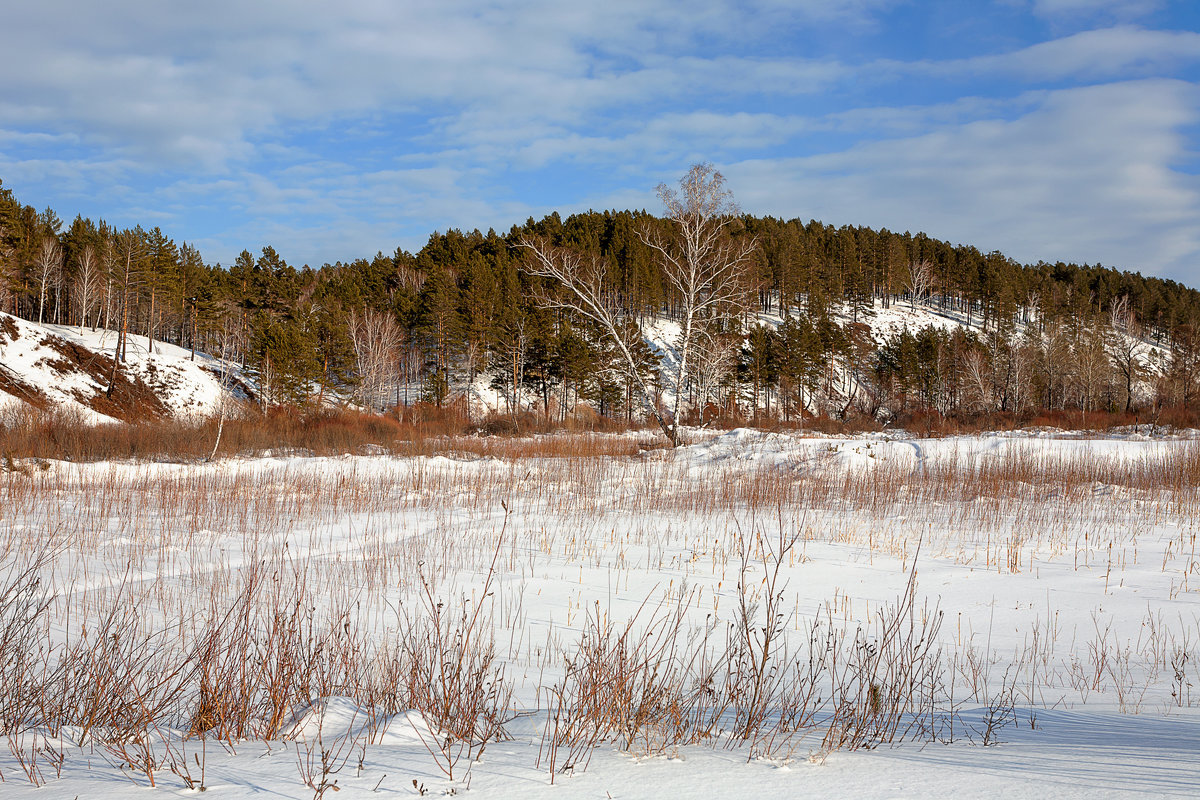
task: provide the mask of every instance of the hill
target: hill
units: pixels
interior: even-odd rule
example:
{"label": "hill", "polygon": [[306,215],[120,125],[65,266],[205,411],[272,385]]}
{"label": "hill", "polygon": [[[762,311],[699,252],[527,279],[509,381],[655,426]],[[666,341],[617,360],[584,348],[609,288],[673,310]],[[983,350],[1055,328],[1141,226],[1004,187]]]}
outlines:
{"label": "hill", "polygon": [[[729,281],[712,282],[699,294],[723,299],[693,319],[696,351],[681,360],[678,335],[687,302],[668,267],[679,223],[634,210],[532,218],[507,232],[435,232],[421,250],[297,269],[269,245],[257,256],[243,250],[233,265],[207,264],[194,246],[174,242],[162,229],[121,229],[78,217],[66,229],[50,210],[38,213],[0,187],[0,312],[8,312],[10,344],[0,356],[5,393],[30,406],[72,408],[88,419],[137,419],[209,414],[221,393],[210,384],[219,373],[263,406],[312,406],[343,402],[378,411],[419,402],[472,414],[536,412],[546,425],[595,414],[620,424],[641,414],[695,423],[719,416],[732,423],[825,417],[888,421],[919,414],[973,420],[996,413],[1032,417],[1041,412],[1200,415],[1200,292],[1177,283],[1098,265],[1018,263],[1001,254],[908,233],[728,213],[716,218],[718,242],[746,255]],[[562,305],[571,294],[561,279],[538,269],[529,247],[534,241],[589,267],[598,297],[619,323],[610,330]],[[112,365],[113,336],[89,332],[122,326],[136,334],[127,364]],[[245,367],[236,375],[203,352]],[[33,320],[62,323],[29,328]]]}
{"label": "hill", "polygon": [[[32,323],[0,312],[0,413],[34,409],[71,414],[86,423],[197,419],[216,415],[223,397],[258,402],[263,395],[257,376],[243,372],[239,365],[143,336],[129,336],[125,361],[113,366],[118,336],[114,331]],[[986,334],[978,319],[969,324],[962,314],[930,304],[895,303],[885,308],[877,304],[859,323],[852,322],[852,311],[842,308],[833,315],[839,325],[859,324],[868,330],[873,347],[882,350],[903,336],[926,330],[980,337]],[[506,395],[494,387],[504,376],[494,369],[480,371],[469,384],[462,380],[450,389],[463,398],[474,418],[508,411]],[[845,405],[867,390],[850,375],[854,367],[842,361],[831,364],[827,386],[806,398],[805,413],[819,414],[836,405]],[[1135,395],[1143,402],[1153,394],[1154,380],[1164,376],[1170,353],[1155,342],[1121,333],[1122,340],[1131,344],[1142,367]],[[646,343],[655,354],[659,372],[668,376],[678,368],[678,325],[668,317],[656,317],[645,324]],[[751,324],[776,333],[787,321],[778,313],[758,313]],[[390,395],[415,401],[424,395],[420,383],[390,387]],[[325,395],[327,403],[353,403],[356,387],[347,385]],[[532,392],[521,397],[522,408],[537,411],[539,399]],[[664,388],[661,399],[666,406],[673,398],[670,389]],[[576,395],[574,414],[589,403]],[[751,387],[742,388],[743,402],[750,402]],[[564,396],[555,405],[565,404],[570,399]]]}
{"label": "hill", "polygon": [[[0,312],[0,413],[19,413],[24,409],[52,410],[77,416],[81,422],[146,421],[210,416],[216,413],[222,396],[233,392],[222,386],[222,375],[237,368],[201,353],[195,354],[164,342],[150,342],[144,337],[130,336],[125,362],[113,363],[117,336],[111,331],[32,323]],[[238,393],[244,397],[249,386],[237,377]]]}

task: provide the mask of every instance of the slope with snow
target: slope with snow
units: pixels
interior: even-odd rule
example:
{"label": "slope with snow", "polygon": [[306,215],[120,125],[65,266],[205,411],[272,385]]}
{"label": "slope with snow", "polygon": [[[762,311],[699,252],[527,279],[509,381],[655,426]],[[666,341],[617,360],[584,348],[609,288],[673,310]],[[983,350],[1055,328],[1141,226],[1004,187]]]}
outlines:
{"label": "slope with snow", "polygon": [[[215,415],[222,397],[233,385],[240,396],[254,396],[254,381],[236,366],[165,343],[134,335],[128,337],[127,360],[118,371],[124,390],[115,400],[102,396],[106,393],[117,336],[115,332],[48,324],[40,325],[0,313],[0,410],[17,408],[25,404],[67,410],[90,422],[150,416],[199,417]],[[861,320],[871,327],[872,338],[879,346],[903,330],[914,332],[929,325],[948,330],[960,326],[981,334],[980,322],[930,304],[895,303],[887,307],[877,302],[872,312]],[[642,326],[645,339],[659,359],[664,379],[660,400],[667,409],[674,405],[674,377],[679,367],[678,341],[681,327],[675,320],[662,317],[647,319]],[[463,379],[455,382],[453,391],[463,395],[475,416],[508,412],[509,404],[503,393],[492,387],[494,374],[482,371],[468,387]],[[1169,354],[1154,342],[1142,341],[1140,355],[1151,374],[1162,373]],[[835,365],[833,385],[850,394],[856,389],[844,364]],[[413,403],[422,396],[422,385],[395,386],[389,394]],[[540,402],[535,392],[525,390],[517,405],[536,410]],[[754,318],[761,324],[776,326],[783,322],[778,314],[759,313]],[[809,396],[810,410],[819,413],[818,398]],[[836,319],[845,325],[853,318],[840,311]],[[825,399],[838,405],[845,405],[847,397]],[[222,389],[222,375],[228,375],[227,388]],[[1150,387],[1143,381],[1141,390],[1144,395]],[[151,393],[161,407],[146,395]]]}
{"label": "slope with snow", "polygon": [[202,354],[193,354],[176,346],[133,335],[128,337],[125,361],[113,372],[117,334],[111,331],[33,323],[0,312],[0,410],[16,411],[24,407],[64,411],[87,423],[140,419],[201,417],[215,414],[225,390],[219,375],[237,368]]}

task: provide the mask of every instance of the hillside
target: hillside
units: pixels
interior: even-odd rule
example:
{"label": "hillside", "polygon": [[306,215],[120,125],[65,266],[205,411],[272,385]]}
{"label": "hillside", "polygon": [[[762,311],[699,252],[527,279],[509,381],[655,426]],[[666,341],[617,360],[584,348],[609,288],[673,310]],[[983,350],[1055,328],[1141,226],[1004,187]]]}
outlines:
{"label": "hillside", "polygon": [[[913,233],[730,213],[704,217],[720,250],[741,255],[724,266],[700,258],[693,266],[716,271],[686,294],[670,255],[681,243],[679,209],[659,218],[644,211],[588,211],[563,218],[556,212],[500,233],[451,229],[432,233],[423,248],[314,266],[289,264],[271,245],[241,252],[231,264],[207,263],[197,248],[155,227],[124,229],[79,217],[67,228],[49,211],[38,213],[0,186],[0,310],[23,320],[55,320],[71,327],[48,327],[5,357],[7,393],[32,406],[81,408],[109,419],[210,414],[217,393],[204,374],[215,365],[192,352],[220,353],[255,377],[239,390],[270,406],[348,403],[376,411],[420,401],[473,413],[535,411],[549,424],[593,413],[619,424],[648,411],[664,427],[719,415],[733,423],[818,416],[886,420],[919,415],[971,421],[996,413],[1013,415],[1164,412],[1183,425],[1200,419],[1200,292],[1171,280],[1085,263],[1019,263],[1003,254]],[[129,364],[115,370],[85,353],[58,352],[75,346],[109,356],[113,337],[87,331],[120,319],[139,334]],[[588,290],[620,320],[614,328],[571,309],[571,273],[595,282]],[[705,351],[688,358],[685,380],[677,380],[676,325],[688,317]],[[48,335],[71,344],[34,353]],[[613,335],[634,344],[635,353],[620,353]],[[175,345],[152,348],[143,336]],[[165,406],[150,404],[141,384]]]}
{"label": "hillside", "polygon": [[[261,395],[255,377],[236,365],[156,339],[151,346],[146,336],[129,336],[126,362],[118,366],[113,391],[109,392],[117,334],[109,330],[38,324],[0,313],[0,412],[29,408],[67,412],[88,423],[199,418],[216,415],[222,396],[255,400]],[[960,330],[979,337],[985,333],[977,317],[970,325],[963,315],[928,304],[891,303],[887,308],[878,303],[861,323],[869,327],[874,347],[883,348],[894,337],[928,328],[949,332]],[[462,396],[475,417],[508,411],[505,395],[492,386],[500,374],[495,367],[481,372],[469,386],[465,381],[454,383],[452,394]],[[660,316],[644,323],[646,342],[657,357],[660,372],[669,378],[679,367],[674,345],[680,331],[677,322]],[[1139,398],[1150,397],[1153,378],[1164,373],[1170,352],[1154,342],[1120,335],[1134,344],[1144,375],[1137,388]],[[830,404],[848,402],[847,392],[860,391],[847,374],[853,369],[841,360],[831,366],[830,396],[814,394],[807,402],[808,413],[821,413]],[[388,395],[413,402],[424,395],[421,383],[392,384]],[[777,330],[784,322],[779,313],[757,313],[751,323]],[[352,402],[354,387],[345,386],[325,397],[328,402]],[[522,396],[522,407],[536,412],[540,400],[533,391]],[[844,308],[833,315],[839,324],[849,325],[853,317]],[[661,399],[668,406],[673,399],[671,388],[663,388]],[[749,387],[741,388],[742,402],[749,402]],[[589,402],[574,397],[575,410]],[[560,404],[573,399],[559,396]]]}
{"label": "hillside", "polygon": [[[18,412],[23,408],[58,411],[77,415],[81,421],[91,423],[201,417],[216,414],[223,393],[220,375],[233,367],[200,353],[195,354],[165,342],[153,342],[153,353],[145,336],[129,336],[126,361],[113,370],[117,335],[111,331],[53,325],[38,325],[0,312],[0,412]],[[242,396],[250,389],[240,375],[231,375]]]}

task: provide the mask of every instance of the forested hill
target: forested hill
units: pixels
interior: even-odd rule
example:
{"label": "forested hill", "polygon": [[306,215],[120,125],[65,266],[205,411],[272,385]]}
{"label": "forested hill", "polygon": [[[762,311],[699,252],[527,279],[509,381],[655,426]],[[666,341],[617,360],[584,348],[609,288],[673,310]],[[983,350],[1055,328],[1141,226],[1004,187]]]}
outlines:
{"label": "forested hill", "polygon": [[[509,403],[539,401],[545,411],[583,400],[603,414],[630,413],[634,398],[599,330],[544,303],[558,288],[523,269],[528,255],[517,243],[534,237],[601,260],[607,286],[631,318],[672,320],[680,299],[645,240],[647,230],[670,236],[672,223],[640,211],[597,212],[532,219],[502,235],[489,231],[433,233],[423,249],[312,267],[289,265],[272,246],[242,252],[232,265],[208,264],[198,250],[157,228],[124,230],[78,217],[67,225],[50,209],[38,213],[0,186],[0,309],[28,320],[124,330],[241,361],[260,379],[263,396],[274,402],[306,402],[317,396],[358,391],[363,403],[382,407],[402,397],[443,404],[483,378]],[[743,215],[725,227],[729,237],[756,239],[738,331],[724,323],[712,335],[727,342],[709,387],[686,386],[692,406],[769,408],[774,395],[779,413],[876,412],[882,407],[925,405],[949,414],[1030,406],[1110,408],[1196,403],[1200,293],[1177,283],[1095,265],[1019,264],[1007,257],[915,234]],[[896,305],[929,309],[961,323],[958,333],[939,327],[899,331],[864,342],[855,330]],[[1056,385],[1054,375],[1027,365],[1076,355],[1085,347],[1100,348],[1107,365],[1093,386]],[[1143,357],[1137,369],[1122,368],[1115,336],[1173,355],[1156,367]],[[647,346],[647,371],[656,369]]]}

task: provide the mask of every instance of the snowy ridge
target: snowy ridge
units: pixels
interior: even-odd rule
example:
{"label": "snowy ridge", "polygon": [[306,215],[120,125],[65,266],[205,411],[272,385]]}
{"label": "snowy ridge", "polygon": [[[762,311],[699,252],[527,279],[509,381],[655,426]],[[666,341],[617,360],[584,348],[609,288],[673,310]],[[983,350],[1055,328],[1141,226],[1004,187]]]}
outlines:
{"label": "snowy ridge", "polygon": [[126,362],[118,366],[113,393],[108,392],[118,334],[111,331],[32,323],[0,312],[0,412],[20,412],[23,408],[53,409],[77,415],[80,420],[91,424],[131,419],[200,417],[215,414],[224,392],[218,374],[226,365],[200,353],[194,355],[176,346],[133,335],[128,337]]}
{"label": "snowy ridge", "polygon": [[[871,341],[880,349],[901,333],[915,334],[929,327],[948,332],[961,329],[982,339],[989,333],[978,314],[970,318],[960,311],[943,307],[935,301],[912,304],[906,301],[894,302],[885,307],[881,301],[876,301],[870,311],[855,318],[845,306],[833,308],[832,318],[843,327],[856,321],[869,327]],[[1159,343],[1148,338],[1117,331],[1113,333],[1119,340],[1131,345],[1144,371],[1144,378],[1134,383],[1134,394],[1143,401],[1153,396],[1152,378],[1166,374],[1170,361],[1170,351]],[[841,358],[834,358],[833,370],[834,397],[808,397],[805,404],[812,413],[820,413],[822,401],[843,405],[854,397],[861,389],[852,378],[853,371]],[[779,327],[785,321],[779,312],[755,314],[754,322],[770,327]],[[657,349],[662,347],[660,331],[666,332],[672,329],[657,324],[647,329],[648,338]],[[1035,331],[1030,324],[1018,322],[1011,335],[1017,338]]]}
{"label": "snowy ridge", "polygon": [[[113,398],[106,397],[117,339],[115,331],[35,323],[0,312],[0,413],[28,407],[63,410],[91,423],[149,416],[180,418],[214,416],[227,389],[223,389],[220,376],[228,372],[239,395],[256,395],[255,382],[236,365],[143,336],[129,335],[125,361],[117,372],[129,385],[123,395]],[[916,332],[928,326],[949,330],[961,328],[980,334],[984,331],[977,318],[968,325],[964,315],[928,304],[895,303],[886,308],[876,303],[872,314],[860,320],[870,327],[872,340],[880,346],[902,331]],[[659,400],[668,408],[673,406],[680,326],[675,320],[661,317],[644,321],[643,336],[659,359],[665,379]],[[493,386],[494,372],[479,372],[469,387],[465,381],[454,381],[454,392],[463,395],[476,416],[509,411],[509,400]],[[1143,363],[1151,375],[1162,374],[1169,359],[1168,351],[1152,341],[1140,340]],[[850,395],[856,390],[846,365],[834,362],[834,394]],[[397,399],[411,403],[420,398],[422,387],[418,384],[393,388]],[[811,396],[805,400],[811,412],[818,413],[822,402],[844,405],[849,396],[830,397]],[[526,388],[519,399],[518,407],[535,410],[541,406],[536,392]],[[754,321],[775,328],[784,322],[778,313],[758,313]],[[834,315],[841,325],[853,321],[844,310]],[[1151,387],[1143,381],[1139,392],[1146,395]]]}

